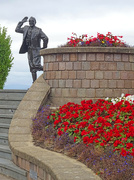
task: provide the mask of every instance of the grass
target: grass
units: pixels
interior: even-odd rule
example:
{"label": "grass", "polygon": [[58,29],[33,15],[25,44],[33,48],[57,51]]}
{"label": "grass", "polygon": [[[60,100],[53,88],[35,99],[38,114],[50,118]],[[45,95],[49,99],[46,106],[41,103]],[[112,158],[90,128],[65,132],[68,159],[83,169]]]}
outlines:
{"label": "grass", "polygon": [[60,136],[57,135],[57,131],[53,128],[53,124],[47,117],[51,114],[51,110],[49,106],[45,106],[40,108],[36,116],[33,120],[32,129],[31,129],[34,142],[35,145],[40,147],[43,148],[57,152],[62,153],[79,161],[83,163],[89,168],[93,170],[102,180],[134,180],[134,162],[133,164],[134,159],[132,156],[128,155],[125,157],[121,156],[118,152],[113,152],[112,146],[110,146],[105,149],[101,148],[97,148],[92,144],[91,144],[87,146],[83,143],[74,143],[74,139],[66,133],[65,133]]}

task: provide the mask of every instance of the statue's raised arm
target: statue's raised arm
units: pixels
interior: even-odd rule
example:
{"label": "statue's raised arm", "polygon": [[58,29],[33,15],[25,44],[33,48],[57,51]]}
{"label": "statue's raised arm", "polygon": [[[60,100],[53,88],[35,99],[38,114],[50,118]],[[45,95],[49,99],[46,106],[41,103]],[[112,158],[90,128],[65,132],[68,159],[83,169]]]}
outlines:
{"label": "statue's raised arm", "polygon": [[24,17],[21,22],[23,23],[27,22],[28,18],[29,17]]}

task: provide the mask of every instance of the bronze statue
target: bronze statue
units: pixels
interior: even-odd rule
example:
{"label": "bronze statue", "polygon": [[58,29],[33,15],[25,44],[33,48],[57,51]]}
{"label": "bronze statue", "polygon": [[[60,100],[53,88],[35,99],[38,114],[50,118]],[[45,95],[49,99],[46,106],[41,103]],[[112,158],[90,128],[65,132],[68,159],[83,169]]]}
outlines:
{"label": "bronze statue", "polygon": [[41,58],[39,53],[41,48],[40,43],[42,38],[43,42],[43,48],[47,48],[48,40],[48,38],[44,32],[39,28],[35,26],[36,22],[36,19],[34,17],[30,17],[29,22],[29,26],[26,26],[22,27],[23,23],[27,22],[28,18],[29,17],[26,17],[22,19],[23,20],[19,22],[15,30],[16,32],[24,34],[23,35],[23,42],[19,52],[21,54],[28,52],[28,59],[30,70],[31,74],[32,72],[33,83],[37,78],[37,71],[41,71],[43,70],[43,66],[41,66]]}

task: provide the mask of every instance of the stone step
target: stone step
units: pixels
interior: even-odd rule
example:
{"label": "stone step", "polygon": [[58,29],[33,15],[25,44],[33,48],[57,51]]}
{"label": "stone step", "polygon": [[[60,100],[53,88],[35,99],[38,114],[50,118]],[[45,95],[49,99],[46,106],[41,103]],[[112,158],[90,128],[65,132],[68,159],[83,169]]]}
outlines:
{"label": "stone step", "polygon": [[0,105],[14,105],[18,106],[19,105],[21,100],[5,100],[1,99],[3,100],[0,99]]}
{"label": "stone step", "polygon": [[27,175],[26,171],[23,170],[16,166],[12,161],[2,158],[0,158],[0,173],[13,178],[17,180],[27,180]]}
{"label": "stone step", "polygon": [[10,101],[11,100],[16,101],[17,100],[21,101],[27,91],[28,90],[0,90],[0,100],[6,100]]}
{"label": "stone step", "polygon": [[16,166],[12,161],[11,151],[8,144],[8,132],[13,115],[15,112],[19,104],[26,93],[28,91],[24,90],[0,90],[0,173],[13,178],[17,180],[27,180],[27,176],[26,171],[23,170]]}
{"label": "stone step", "polygon": [[9,124],[10,124],[13,117],[13,114],[0,114],[0,123]]}
{"label": "stone step", "polygon": [[10,146],[4,145],[0,145],[0,158],[2,158],[12,160],[11,151],[9,147]]}
{"label": "stone step", "polygon": [[8,134],[6,133],[0,133],[0,145],[8,145]]}
{"label": "stone step", "polygon": [[9,124],[1,123],[0,124],[0,133],[8,133],[10,125]]}
{"label": "stone step", "polygon": [[16,109],[17,109],[18,106],[14,105],[0,105],[0,114],[14,114]]}

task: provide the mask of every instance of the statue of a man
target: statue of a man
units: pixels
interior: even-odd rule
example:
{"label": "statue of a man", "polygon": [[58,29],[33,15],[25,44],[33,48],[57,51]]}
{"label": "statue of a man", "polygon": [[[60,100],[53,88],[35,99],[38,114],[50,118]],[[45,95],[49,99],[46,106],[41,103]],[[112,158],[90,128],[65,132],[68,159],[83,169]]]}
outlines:
{"label": "statue of a man", "polygon": [[22,27],[23,23],[27,22],[28,18],[29,17],[26,17],[22,19],[23,20],[19,22],[15,30],[16,32],[24,34],[23,35],[23,42],[19,52],[21,54],[28,52],[28,59],[30,70],[31,74],[32,72],[33,83],[37,78],[37,71],[41,71],[43,70],[43,66],[41,66],[41,62],[40,51],[41,47],[40,42],[42,38],[43,42],[43,48],[47,48],[48,40],[48,38],[44,32],[39,28],[35,26],[36,22],[36,19],[34,17],[30,17],[29,22],[29,26],[26,26]]}

